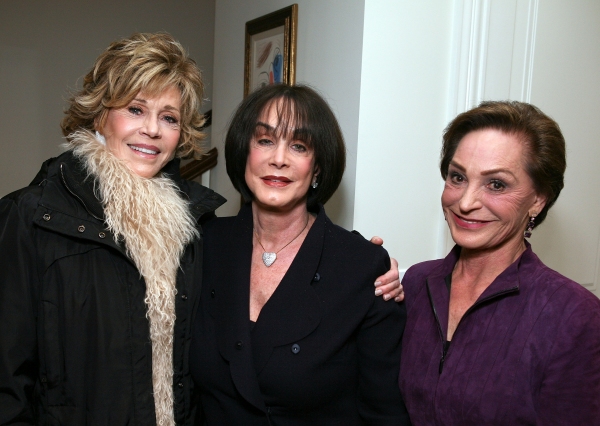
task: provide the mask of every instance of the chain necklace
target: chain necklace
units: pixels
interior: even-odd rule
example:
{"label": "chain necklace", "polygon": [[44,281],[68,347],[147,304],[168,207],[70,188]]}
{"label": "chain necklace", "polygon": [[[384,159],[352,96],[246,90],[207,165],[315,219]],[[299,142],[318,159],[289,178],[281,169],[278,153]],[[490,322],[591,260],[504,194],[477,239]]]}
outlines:
{"label": "chain necklace", "polygon": [[281,248],[275,252],[267,252],[262,244],[258,235],[255,228],[253,228],[256,237],[259,244],[263,250],[262,259],[266,267],[270,267],[277,259],[277,254],[289,245],[299,237],[304,231],[308,225],[309,217],[307,217],[306,223],[302,230],[291,240]]}

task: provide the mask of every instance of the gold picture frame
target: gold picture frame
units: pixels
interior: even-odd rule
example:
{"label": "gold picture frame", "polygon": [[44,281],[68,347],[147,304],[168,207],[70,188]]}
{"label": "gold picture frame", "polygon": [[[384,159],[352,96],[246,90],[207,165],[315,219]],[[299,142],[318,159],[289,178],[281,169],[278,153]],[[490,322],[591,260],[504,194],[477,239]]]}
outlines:
{"label": "gold picture frame", "polygon": [[269,84],[278,83],[295,84],[296,41],[298,5],[294,4],[287,7],[246,22],[245,43],[244,97],[258,88]]}

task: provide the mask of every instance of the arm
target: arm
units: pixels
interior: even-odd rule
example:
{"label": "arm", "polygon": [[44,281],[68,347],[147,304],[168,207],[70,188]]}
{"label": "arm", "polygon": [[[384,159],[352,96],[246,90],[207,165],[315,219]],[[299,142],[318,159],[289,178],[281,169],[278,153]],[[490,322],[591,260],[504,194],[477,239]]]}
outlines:
{"label": "arm", "polygon": [[[374,284],[375,286],[375,295],[378,296],[383,295],[383,299],[387,301],[394,297],[395,302],[401,302],[404,298],[404,291],[399,278],[398,262],[393,258],[391,258],[391,267],[388,272],[377,278]],[[370,241],[377,245],[383,245],[383,240],[379,237],[373,236]]]}
{"label": "arm", "polygon": [[586,300],[575,308],[572,314],[565,318],[556,334],[539,391],[534,397],[534,402],[538,418],[538,425],[557,424],[600,425],[600,303],[595,303],[590,300]]}
{"label": "arm", "polygon": [[[359,412],[367,424],[374,425],[410,425],[408,414],[400,393],[397,380],[399,370],[401,351],[401,340],[406,321],[406,311],[404,305],[395,303],[387,303],[380,298],[375,297],[369,310],[360,327],[357,337],[359,376]],[[386,264],[385,269],[390,265],[386,255]]]}
{"label": "arm", "polygon": [[35,424],[32,402],[33,390],[37,375],[37,357],[34,303],[30,288],[36,277],[36,269],[33,260],[33,248],[29,239],[30,227],[19,213],[15,203],[5,199],[0,201],[0,274],[0,425],[9,424]]}

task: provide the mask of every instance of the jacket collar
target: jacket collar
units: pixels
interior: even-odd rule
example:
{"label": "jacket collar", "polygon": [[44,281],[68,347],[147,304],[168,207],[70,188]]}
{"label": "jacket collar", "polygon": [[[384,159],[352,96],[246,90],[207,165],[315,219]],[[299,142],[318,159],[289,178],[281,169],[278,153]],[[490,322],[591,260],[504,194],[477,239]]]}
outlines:
{"label": "jacket collar", "polygon": [[[449,311],[449,299],[450,295],[446,283],[446,277],[451,274],[459,258],[461,247],[456,245],[439,266],[433,269],[426,279],[429,299],[444,340],[447,340],[447,335]],[[516,260],[506,269],[488,286],[473,305],[465,312],[464,317],[472,311],[476,309],[482,304],[491,300],[509,295],[518,293],[521,285],[520,275],[534,267],[539,260],[532,250],[529,242],[525,241],[526,249],[517,260]]]}
{"label": "jacket collar", "polygon": [[216,320],[219,349],[223,357],[229,361],[231,374],[236,387],[244,398],[258,408],[265,411],[265,405],[259,386],[257,376],[264,367],[275,347],[297,341],[311,332],[317,327],[321,319],[320,303],[311,284],[320,261],[326,228],[329,221],[321,206],[317,217],[290,267],[278,287],[263,308],[251,334],[249,324],[249,283],[252,253],[253,222],[251,204],[247,203],[240,211],[228,236],[226,251],[229,255],[221,269],[222,273],[216,280],[221,283],[226,283],[221,288],[215,309],[212,313]]}
{"label": "jacket collar", "polygon": [[[38,226],[81,239],[88,239],[101,244],[110,246],[124,253],[124,247],[115,243],[112,233],[105,226],[102,204],[96,196],[94,178],[88,175],[82,162],[75,157],[71,151],[67,151],[59,156],[44,163],[41,170],[31,184],[35,184],[45,187],[34,216],[34,221]],[[164,171],[176,182],[182,193],[190,202],[190,209],[196,222],[206,213],[212,212],[226,201],[223,197],[213,191],[194,182],[182,180],[179,173],[179,160],[173,160],[165,166]]]}
{"label": "jacket collar", "polygon": [[[56,176],[63,186],[91,216],[98,220],[104,221],[104,212],[100,201],[96,195],[94,178],[88,175],[82,162],[75,158],[71,151],[67,151],[57,158],[45,162],[32,184],[39,184],[51,176]],[[197,221],[204,213],[213,211],[226,202],[226,199],[213,191],[194,182],[182,180],[179,172],[180,164],[180,159],[173,159],[161,171],[174,181],[180,189],[183,195],[190,200],[192,214]],[[59,209],[66,206],[53,206],[53,198],[49,197],[44,200],[46,205]]]}

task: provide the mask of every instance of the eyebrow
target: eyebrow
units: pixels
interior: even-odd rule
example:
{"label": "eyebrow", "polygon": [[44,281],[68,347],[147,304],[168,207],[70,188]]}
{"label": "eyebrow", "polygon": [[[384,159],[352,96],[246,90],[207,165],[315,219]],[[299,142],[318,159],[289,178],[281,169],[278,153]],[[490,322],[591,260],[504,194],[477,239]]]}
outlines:
{"label": "eyebrow", "polygon": [[[168,110],[179,112],[179,109],[175,107],[170,105],[166,105],[163,109]],[[134,98],[133,101],[134,101],[145,104],[145,105],[148,103],[147,100],[140,98]]]}
{"label": "eyebrow", "polygon": [[[302,140],[308,139],[307,138],[310,133],[307,128],[295,128],[293,131],[293,139]],[[265,131],[269,133],[273,133],[276,129],[272,126],[266,123],[258,121],[256,125],[256,128],[262,127]]]}
{"label": "eyebrow", "polygon": [[[516,177],[513,172],[507,169],[501,168],[495,168],[497,169],[492,169],[483,171],[480,175],[485,176],[499,173],[503,173],[508,174],[514,177]],[[451,165],[463,172],[467,171],[466,170],[463,166],[459,164],[454,161],[451,161],[450,164]]]}

